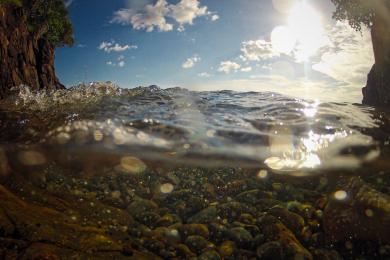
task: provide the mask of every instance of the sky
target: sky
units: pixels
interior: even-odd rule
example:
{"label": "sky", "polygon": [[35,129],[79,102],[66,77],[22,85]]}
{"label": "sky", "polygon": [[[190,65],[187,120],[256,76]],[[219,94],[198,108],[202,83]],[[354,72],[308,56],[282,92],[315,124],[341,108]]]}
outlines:
{"label": "sky", "polygon": [[299,98],[316,99],[320,101],[355,102],[360,103],[362,98],[361,89],[365,85],[368,73],[374,61],[370,34],[367,28],[360,33],[354,31],[344,22],[337,22],[332,19],[333,6],[330,0],[125,0],[106,1],[86,0],[65,0],[74,27],[76,43],[71,47],[59,48],[56,53],[56,70],[61,81],[68,87],[84,82],[101,81],[111,81],[123,88],[131,88],[139,86],[157,85],[164,88],[177,86],[198,91],[230,90],[241,91],[272,91]]}

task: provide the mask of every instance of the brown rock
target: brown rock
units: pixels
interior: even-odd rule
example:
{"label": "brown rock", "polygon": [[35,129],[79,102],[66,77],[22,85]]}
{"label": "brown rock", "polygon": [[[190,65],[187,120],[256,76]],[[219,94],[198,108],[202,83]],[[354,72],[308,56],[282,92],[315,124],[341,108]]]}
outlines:
{"label": "brown rock", "polygon": [[372,240],[381,241],[386,243],[390,242],[390,212],[390,197],[374,189],[357,177],[347,179],[343,180],[339,183],[339,188],[334,191],[328,200],[328,203],[324,211],[323,222],[326,232],[334,241],[343,241],[352,238],[367,240]]}
{"label": "brown rock", "polygon": [[60,89],[64,89],[64,87],[59,81],[55,74],[54,64],[55,48],[46,39],[42,38],[43,33],[38,31],[32,34],[28,29],[28,25],[24,20],[24,9],[11,5],[2,5],[0,8],[0,57],[1,64],[0,75],[0,99],[9,94],[9,90],[13,87],[17,87],[22,84],[27,85],[34,90],[40,90],[45,89],[49,90]]}

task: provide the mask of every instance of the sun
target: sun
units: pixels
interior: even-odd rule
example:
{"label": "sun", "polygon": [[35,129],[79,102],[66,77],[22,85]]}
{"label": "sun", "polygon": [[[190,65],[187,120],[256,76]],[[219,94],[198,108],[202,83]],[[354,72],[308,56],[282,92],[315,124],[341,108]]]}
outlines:
{"label": "sun", "polygon": [[323,24],[321,19],[321,15],[305,0],[301,0],[291,7],[288,13],[288,20],[287,25],[276,27],[271,34],[271,41],[275,51],[288,54],[294,52],[296,59],[300,61],[306,61],[318,51],[322,47],[327,44],[328,40],[326,36]]}

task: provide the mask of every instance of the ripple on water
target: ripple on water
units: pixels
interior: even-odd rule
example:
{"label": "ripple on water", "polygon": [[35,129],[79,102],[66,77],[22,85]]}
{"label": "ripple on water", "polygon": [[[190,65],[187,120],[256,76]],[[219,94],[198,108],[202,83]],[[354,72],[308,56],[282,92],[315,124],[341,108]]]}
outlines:
{"label": "ripple on water", "polygon": [[[220,91],[212,92],[192,92],[181,88],[163,89],[153,86],[148,88],[122,89],[109,82],[76,86],[66,91],[48,92],[34,92],[25,86],[13,91],[14,95],[0,103],[0,129],[3,143],[39,143],[54,146],[58,149],[81,146],[85,149],[100,149],[138,152],[153,151],[154,156],[164,159],[171,158],[184,160],[191,158],[203,165],[207,165],[211,162],[210,158],[233,158],[238,161],[249,161],[256,164],[264,164],[274,170],[283,172],[324,168],[341,168],[358,167],[363,163],[374,159],[380,154],[372,137],[366,134],[366,129],[377,129],[381,123],[375,119],[371,108],[350,104],[323,103],[300,100],[273,93]],[[40,161],[36,154],[30,153],[20,157],[27,163]],[[129,160],[125,160],[122,169],[131,169],[141,167],[132,165]]]}

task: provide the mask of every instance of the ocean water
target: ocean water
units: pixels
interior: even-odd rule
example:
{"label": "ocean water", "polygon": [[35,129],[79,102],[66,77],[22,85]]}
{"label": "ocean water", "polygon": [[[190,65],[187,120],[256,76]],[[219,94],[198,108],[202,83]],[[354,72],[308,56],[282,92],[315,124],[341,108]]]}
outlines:
{"label": "ocean water", "polygon": [[209,92],[194,92],[181,88],[161,89],[156,86],[122,89],[108,82],[81,85],[65,91],[49,92],[33,92],[27,87],[18,88],[10,97],[0,102],[0,220],[0,254],[4,257],[55,257],[66,259],[70,256],[80,259],[115,258],[154,259],[257,259],[370,259],[374,256],[382,260],[390,258],[390,202],[389,197],[390,185],[390,114],[386,111],[351,103],[324,103],[293,98],[274,93],[221,91]]}

